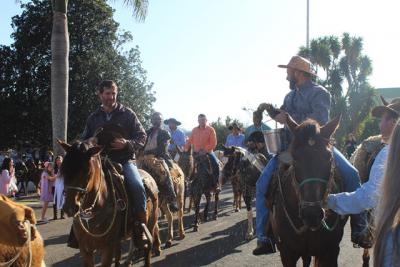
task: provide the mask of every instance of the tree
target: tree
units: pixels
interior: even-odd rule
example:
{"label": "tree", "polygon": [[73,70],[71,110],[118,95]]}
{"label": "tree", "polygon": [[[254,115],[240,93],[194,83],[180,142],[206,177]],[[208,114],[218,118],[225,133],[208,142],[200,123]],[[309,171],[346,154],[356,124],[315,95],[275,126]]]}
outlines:
{"label": "tree", "polygon": [[310,48],[301,47],[298,54],[307,58],[315,65],[319,76],[318,82],[330,91],[332,97],[331,114],[332,118],[340,114],[342,116],[341,125],[336,134],[337,141],[342,142],[347,134],[351,132],[360,135],[362,128],[363,123],[367,119],[372,108],[375,104],[375,89],[368,83],[368,78],[372,73],[372,65],[371,60],[367,56],[363,54],[363,40],[359,37],[353,37],[348,33],[344,33],[341,38],[334,36],[327,36],[318,38],[311,41]]}
{"label": "tree", "polygon": [[232,123],[237,123],[239,127],[243,129],[243,124],[236,119],[233,119],[228,116],[226,116],[224,123],[220,117],[215,122],[211,122],[209,125],[215,129],[217,138],[217,145],[216,149],[220,149],[222,148],[222,144],[226,144],[226,139],[230,132],[228,128]]}
{"label": "tree", "polygon": [[[69,50],[68,23],[67,15],[68,0],[51,0],[53,15],[53,25],[51,37],[52,64],[51,67],[51,104],[53,135],[53,149],[56,154],[61,154],[62,150],[56,143],[56,139],[67,140],[68,102],[68,98]],[[125,4],[133,6],[135,16],[139,19],[144,19],[146,15],[148,3],[147,0],[124,0]],[[80,25],[73,25],[76,27],[80,27]],[[97,0],[103,2],[105,1]]]}
{"label": "tree", "polygon": [[[132,41],[133,37],[129,32],[118,32],[118,24],[112,19],[113,11],[104,1],[96,0],[72,1],[69,6],[70,49],[69,54],[69,103],[68,138],[76,138],[82,132],[87,116],[98,107],[98,100],[95,91],[97,84],[103,79],[111,79],[115,80],[120,89],[119,100],[136,111],[142,121],[147,119],[152,109],[152,105],[155,100],[152,84],[147,81],[146,72],[141,65],[140,53],[138,46],[126,52],[123,48],[126,43]],[[0,133],[1,142],[0,147],[9,146],[14,146],[21,140],[28,141],[35,144],[51,144],[51,91],[49,82],[51,74],[51,48],[50,44],[52,22],[48,15],[52,9],[49,1],[34,0],[30,3],[22,6],[24,10],[21,15],[13,18],[12,24],[14,31],[12,35],[14,42],[11,46],[0,46],[0,58],[3,62],[0,66],[0,104],[5,111],[0,118],[1,125],[8,125]],[[82,39],[82,32],[86,34]]]}

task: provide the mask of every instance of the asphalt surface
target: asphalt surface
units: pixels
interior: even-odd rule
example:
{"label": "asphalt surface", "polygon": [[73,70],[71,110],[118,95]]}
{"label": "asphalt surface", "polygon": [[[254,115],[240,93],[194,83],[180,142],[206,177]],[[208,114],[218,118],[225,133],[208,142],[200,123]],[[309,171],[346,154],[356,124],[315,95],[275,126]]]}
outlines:
{"label": "asphalt surface", "polygon": [[[156,267],[161,266],[269,266],[281,266],[279,252],[272,255],[258,256],[253,256],[252,251],[256,246],[255,238],[249,242],[245,241],[245,235],[247,227],[247,219],[245,207],[239,212],[234,212],[232,205],[233,200],[231,188],[228,184],[223,189],[220,198],[220,204],[219,219],[200,224],[198,232],[194,232],[190,226],[193,221],[193,211],[189,214],[185,213],[185,220],[186,238],[182,240],[174,240],[172,247],[163,250],[161,256],[152,258],[152,265]],[[45,259],[47,266],[82,266],[79,251],[67,247],[66,243],[72,220],[68,219],[53,221],[37,226],[44,239],[46,252]],[[362,249],[355,249],[350,242],[350,232],[348,224],[341,245],[341,250],[339,258],[339,266],[362,266]],[[34,207],[39,219],[40,205],[36,199],[24,199],[29,205]],[[160,219],[160,223],[162,242],[165,241],[167,223],[164,219]],[[123,259],[127,256],[127,242],[124,242]],[[54,216],[50,207],[46,214],[48,218]],[[133,266],[142,266],[144,262],[140,261]],[[96,259],[96,266],[100,266],[98,255]],[[175,221],[175,235],[177,236],[177,225]],[[303,266],[299,261],[298,266]]]}

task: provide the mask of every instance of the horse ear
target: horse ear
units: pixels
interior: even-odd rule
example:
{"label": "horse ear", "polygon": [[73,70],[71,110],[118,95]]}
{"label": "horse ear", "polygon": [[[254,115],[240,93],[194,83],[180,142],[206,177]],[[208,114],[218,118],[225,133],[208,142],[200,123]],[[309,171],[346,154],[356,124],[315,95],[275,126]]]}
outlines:
{"label": "horse ear", "polygon": [[389,101],[388,103],[382,95],[380,95],[381,100],[384,105],[385,106],[389,105]]}
{"label": "horse ear", "polygon": [[68,152],[70,150],[71,146],[71,145],[58,139],[57,138],[57,143],[62,147],[65,152]]}
{"label": "horse ear", "polygon": [[327,123],[327,124],[320,128],[320,131],[321,135],[327,139],[330,139],[332,135],[333,135],[337,128],[338,128],[341,117],[341,115],[337,116],[333,119]]}
{"label": "horse ear", "polygon": [[299,126],[293,119],[289,114],[286,114],[286,122],[289,129],[293,134],[298,126]]}
{"label": "horse ear", "polygon": [[95,146],[90,148],[89,148],[87,152],[86,153],[91,157],[92,157],[99,154],[103,149],[103,146]]}

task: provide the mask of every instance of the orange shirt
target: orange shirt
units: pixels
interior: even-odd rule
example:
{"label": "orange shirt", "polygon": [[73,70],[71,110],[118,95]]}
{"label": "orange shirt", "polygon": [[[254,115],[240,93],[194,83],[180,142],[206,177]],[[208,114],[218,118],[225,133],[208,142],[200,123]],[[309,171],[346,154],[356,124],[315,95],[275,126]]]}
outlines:
{"label": "orange shirt", "polygon": [[211,127],[207,125],[206,124],[205,128],[195,127],[192,131],[191,135],[185,146],[186,150],[191,146],[189,145],[193,145],[193,148],[194,152],[199,152],[201,149],[208,153],[212,152],[215,148],[217,144],[217,140],[216,135],[214,128]]}

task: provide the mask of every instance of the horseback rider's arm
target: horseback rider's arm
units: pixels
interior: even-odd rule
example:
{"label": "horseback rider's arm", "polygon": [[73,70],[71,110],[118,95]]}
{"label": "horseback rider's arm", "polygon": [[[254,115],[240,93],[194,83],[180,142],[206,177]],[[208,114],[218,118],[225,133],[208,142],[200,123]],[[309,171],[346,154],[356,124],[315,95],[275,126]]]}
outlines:
{"label": "horseback rider's arm", "polygon": [[134,112],[132,112],[131,120],[131,124],[130,131],[129,135],[131,139],[127,140],[126,145],[129,151],[133,152],[139,149],[144,147],[146,141],[147,135],[142,125]]}
{"label": "horseback rider's arm", "polygon": [[215,130],[211,127],[209,128],[210,130],[208,142],[205,145],[205,151],[208,153],[212,152],[215,148],[217,144],[217,139]]}
{"label": "horseback rider's arm", "polygon": [[359,188],[355,192],[334,194],[328,196],[327,203],[328,208],[333,210],[339,214],[343,215],[350,214],[358,214],[365,210],[370,209],[376,207],[380,192],[380,187],[384,174],[385,165],[387,158],[388,148],[386,147],[381,150],[377,156],[373,165],[370,172],[369,181],[365,183]]}

